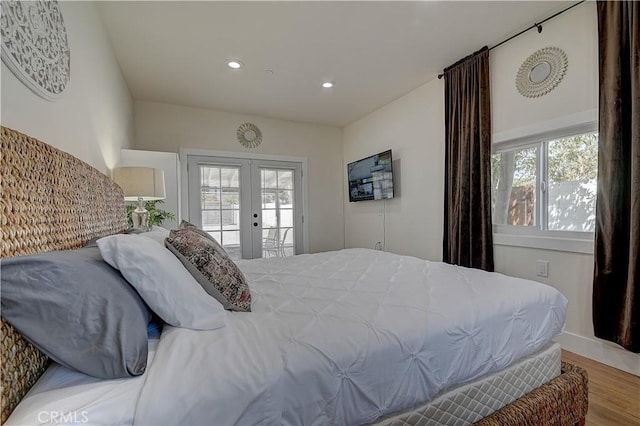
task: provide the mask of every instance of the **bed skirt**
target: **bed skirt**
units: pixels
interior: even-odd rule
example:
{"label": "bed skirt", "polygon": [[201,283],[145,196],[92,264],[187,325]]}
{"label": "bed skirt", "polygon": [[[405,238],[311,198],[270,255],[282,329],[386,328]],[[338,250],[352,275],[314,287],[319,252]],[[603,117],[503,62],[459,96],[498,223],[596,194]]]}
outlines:
{"label": "bed skirt", "polygon": [[[401,413],[393,414],[377,421],[375,426],[408,426],[461,425],[476,424],[481,426],[562,425],[574,425],[583,421],[588,408],[587,389],[587,375],[585,371],[568,363],[560,362],[560,346],[555,344],[505,370],[484,377],[446,392],[429,403]],[[561,373],[548,366],[560,364],[562,369]]]}

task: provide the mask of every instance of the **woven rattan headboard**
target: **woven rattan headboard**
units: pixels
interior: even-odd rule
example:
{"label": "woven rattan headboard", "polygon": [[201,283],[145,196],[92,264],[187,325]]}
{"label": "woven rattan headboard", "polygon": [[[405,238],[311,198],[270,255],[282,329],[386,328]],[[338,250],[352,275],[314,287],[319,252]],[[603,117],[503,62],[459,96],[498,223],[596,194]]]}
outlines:
{"label": "woven rattan headboard", "polygon": [[[72,156],[24,134],[2,127],[1,132],[0,171],[0,258],[10,257],[48,251],[70,249],[80,247],[91,238],[120,232],[126,228],[127,223],[122,190],[113,181],[96,169]],[[48,362],[47,357],[19,334],[16,330],[2,319],[0,326],[1,394],[2,411],[0,422],[4,423],[17,404],[44,371]]]}

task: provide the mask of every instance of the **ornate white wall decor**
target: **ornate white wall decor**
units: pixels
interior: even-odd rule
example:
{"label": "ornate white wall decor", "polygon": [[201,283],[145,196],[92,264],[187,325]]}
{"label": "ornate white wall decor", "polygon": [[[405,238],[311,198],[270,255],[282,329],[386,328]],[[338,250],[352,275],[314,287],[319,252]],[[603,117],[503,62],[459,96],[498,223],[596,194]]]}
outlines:
{"label": "ornate white wall decor", "polygon": [[56,100],[64,90],[70,78],[70,53],[64,21],[57,0],[20,1],[12,0],[2,0],[1,5],[0,29],[2,42],[2,60],[13,73],[19,79],[36,94],[48,100]]}
{"label": "ornate white wall decor", "polygon": [[556,87],[563,78],[567,70],[568,64],[567,56],[564,51],[556,47],[546,47],[535,52],[526,59],[521,66],[516,76],[516,87],[521,95],[532,98],[542,96],[548,93]]}
{"label": "ornate white wall decor", "polygon": [[238,127],[236,134],[239,143],[245,147],[250,148],[254,148],[260,145],[262,141],[262,135],[260,129],[255,125],[251,123],[244,123]]}

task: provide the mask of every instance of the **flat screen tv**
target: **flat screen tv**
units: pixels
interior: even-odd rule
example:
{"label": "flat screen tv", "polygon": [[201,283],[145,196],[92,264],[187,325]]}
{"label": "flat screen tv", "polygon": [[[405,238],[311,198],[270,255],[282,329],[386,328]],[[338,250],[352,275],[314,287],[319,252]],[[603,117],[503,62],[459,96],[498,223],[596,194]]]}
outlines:
{"label": "flat screen tv", "polygon": [[350,202],[370,200],[375,200],[390,199],[394,197],[393,182],[392,159],[392,154],[391,149],[380,153],[348,164],[349,198]]}

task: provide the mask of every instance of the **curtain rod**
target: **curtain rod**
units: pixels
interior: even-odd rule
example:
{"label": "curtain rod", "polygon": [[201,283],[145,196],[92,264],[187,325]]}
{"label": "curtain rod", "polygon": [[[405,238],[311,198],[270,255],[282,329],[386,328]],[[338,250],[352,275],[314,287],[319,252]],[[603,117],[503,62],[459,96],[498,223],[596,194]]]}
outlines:
{"label": "curtain rod", "polygon": [[[559,15],[585,2],[587,0],[582,0],[566,8],[543,20],[538,23],[535,23],[529,27],[510,37],[489,48],[489,51],[494,49],[532,29],[537,28],[539,34],[542,32],[542,24]],[[438,74],[438,79],[442,79],[444,73]]]}

